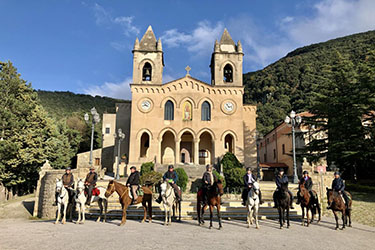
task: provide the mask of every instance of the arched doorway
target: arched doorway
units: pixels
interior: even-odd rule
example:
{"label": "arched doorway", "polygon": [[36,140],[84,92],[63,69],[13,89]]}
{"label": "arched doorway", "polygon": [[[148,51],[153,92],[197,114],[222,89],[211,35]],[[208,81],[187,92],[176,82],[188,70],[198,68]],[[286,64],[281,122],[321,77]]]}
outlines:
{"label": "arched doorway", "polygon": [[163,164],[174,164],[175,158],[175,138],[173,133],[169,131],[168,131],[163,134],[161,145],[162,163]]}
{"label": "arched doorway", "polygon": [[144,132],[141,137],[140,142],[140,157],[147,157],[147,153],[150,145],[150,137],[148,133],[146,132]]}
{"label": "arched doorway", "polygon": [[226,152],[234,153],[234,139],[232,135],[231,134],[227,134],[225,137],[224,142],[224,147]]}
{"label": "arched doorway", "polygon": [[180,146],[180,159],[181,163],[186,163],[186,164],[195,162],[194,161],[194,139],[193,135],[189,132],[184,132],[181,137]]}
{"label": "arched doorway", "polygon": [[199,148],[199,164],[204,165],[208,164],[212,164],[214,162],[213,159],[214,155],[213,154],[213,146],[212,141],[213,139],[210,133],[206,132],[204,132],[200,135]]}

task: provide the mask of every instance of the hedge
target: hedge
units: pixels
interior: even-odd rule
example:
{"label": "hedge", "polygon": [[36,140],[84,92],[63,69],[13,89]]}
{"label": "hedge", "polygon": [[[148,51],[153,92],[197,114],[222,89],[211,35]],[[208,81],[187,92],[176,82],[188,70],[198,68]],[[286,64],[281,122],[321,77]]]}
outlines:
{"label": "hedge", "polygon": [[176,184],[181,188],[183,192],[185,191],[187,186],[188,180],[188,176],[184,169],[182,168],[176,168],[175,170],[178,176],[178,180]]}
{"label": "hedge", "polygon": [[141,166],[141,170],[140,174],[143,175],[147,173],[153,172],[154,170],[154,163],[152,162],[145,162],[147,163],[143,163]]}

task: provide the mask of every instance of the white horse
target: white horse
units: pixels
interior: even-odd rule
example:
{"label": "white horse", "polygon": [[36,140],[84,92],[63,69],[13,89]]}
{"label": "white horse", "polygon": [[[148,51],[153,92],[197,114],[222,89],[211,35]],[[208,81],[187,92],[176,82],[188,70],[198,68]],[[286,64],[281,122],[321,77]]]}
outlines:
{"label": "white horse", "polygon": [[64,186],[62,180],[57,178],[56,181],[56,186],[55,190],[57,194],[57,204],[58,208],[57,215],[56,219],[55,224],[58,224],[60,219],[61,213],[61,206],[63,206],[63,213],[62,224],[65,224],[66,222],[66,213],[69,202],[69,194],[65,187]]}
{"label": "white horse", "polygon": [[[86,207],[85,204],[87,200],[86,196],[85,195],[85,187],[83,179],[79,179],[76,186],[76,200],[75,198],[77,209],[78,207],[78,219],[75,224],[81,223],[82,225],[85,221],[85,211]],[[103,213],[103,202],[104,204],[104,217],[103,222],[106,222],[106,218],[108,202],[107,198],[105,197],[105,193],[106,189],[102,187],[97,187],[101,193],[97,196],[92,195],[91,202],[98,202],[99,207],[100,209],[100,213],[98,218],[96,222],[100,222],[101,221],[101,217]]]}
{"label": "white horse", "polygon": [[260,187],[258,182],[254,182],[253,185],[253,186],[248,193],[247,201],[246,202],[246,206],[248,211],[247,218],[248,228],[250,228],[250,224],[253,224],[254,218],[255,218],[256,229],[259,229],[258,216],[259,206],[260,202],[259,197],[259,191]]}
{"label": "white horse", "polygon": [[[177,208],[178,205],[180,209],[181,210],[181,207],[179,206],[179,202],[175,194],[174,189],[167,181],[165,181],[160,185],[161,191],[161,195],[163,203],[163,205],[165,213],[165,221],[164,225],[171,225],[171,218],[172,210],[174,214],[174,208]],[[181,211],[180,212],[180,217],[181,215]]]}

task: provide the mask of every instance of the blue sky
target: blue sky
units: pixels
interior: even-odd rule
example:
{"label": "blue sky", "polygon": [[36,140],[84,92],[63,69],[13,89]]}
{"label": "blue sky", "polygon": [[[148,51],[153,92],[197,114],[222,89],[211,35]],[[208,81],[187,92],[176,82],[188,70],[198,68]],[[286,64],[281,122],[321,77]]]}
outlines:
{"label": "blue sky", "polygon": [[132,48],[136,37],[141,38],[148,26],[152,25],[156,37],[162,39],[165,61],[164,82],[186,75],[184,69],[188,64],[192,69],[190,75],[209,83],[209,65],[215,39],[220,39],[223,30],[226,26],[235,41],[241,40],[244,50],[244,72],[259,70],[282,57],[292,50],[298,47],[342,36],[375,29],[375,0],[249,0],[245,1],[203,0],[145,0],[141,1],[109,0],[84,1],[74,0],[0,0],[1,31],[0,36],[0,61],[11,60],[25,79],[30,82],[35,89],[68,91],[126,99],[130,98],[129,84],[132,76]]}

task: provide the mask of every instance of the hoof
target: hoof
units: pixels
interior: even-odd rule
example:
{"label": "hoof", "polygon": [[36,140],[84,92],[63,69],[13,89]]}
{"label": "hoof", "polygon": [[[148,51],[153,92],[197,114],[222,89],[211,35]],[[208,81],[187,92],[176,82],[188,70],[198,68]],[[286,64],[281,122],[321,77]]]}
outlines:
{"label": "hoof", "polygon": [[141,222],[142,223],[144,223],[145,222],[144,218]]}
{"label": "hoof", "polygon": [[54,224],[58,224],[60,222],[56,221],[55,220]]}
{"label": "hoof", "polygon": [[80,221],[82,222],[79,222],[79,224],[84,224],[84,221]]}
{"label": "hoof", "polygon": [[149,220],[150,225],[152,222],[152,220]]}
{"label": "hoof", "polygon": [[218,230],[221,230],[221,227],[219,227]]}
{"label": "hoof", "polygon": [[259,226],[256,226],[256,229],[259,229]]}
{"label": "hoof", "polygon": [[247,228],[250,228],[250,225],[248,225]]}
{"label": "hoof", "polygon": [[349,226],[348,224],[348,227],[352,227],[351,223]]}
{"label": "hoof", "polygon": [[290,226],[288,224],[287,228],[288,230]]}
{"label": "hoof", "polygon": [[336,227],[335,230],[338,230],[338,227]]}
{"label": "hoof", "polygon": [[280,226],[280,229],[283,229],[283,226]]}
{"label": "hoof", "polygon": [[345,230],[345,227],[341,227],[343,228],[340,228],[340,230]]}
{"label": "hoof", "polygon": [[213,227],[211,226],[208,228],[211,229]]}

